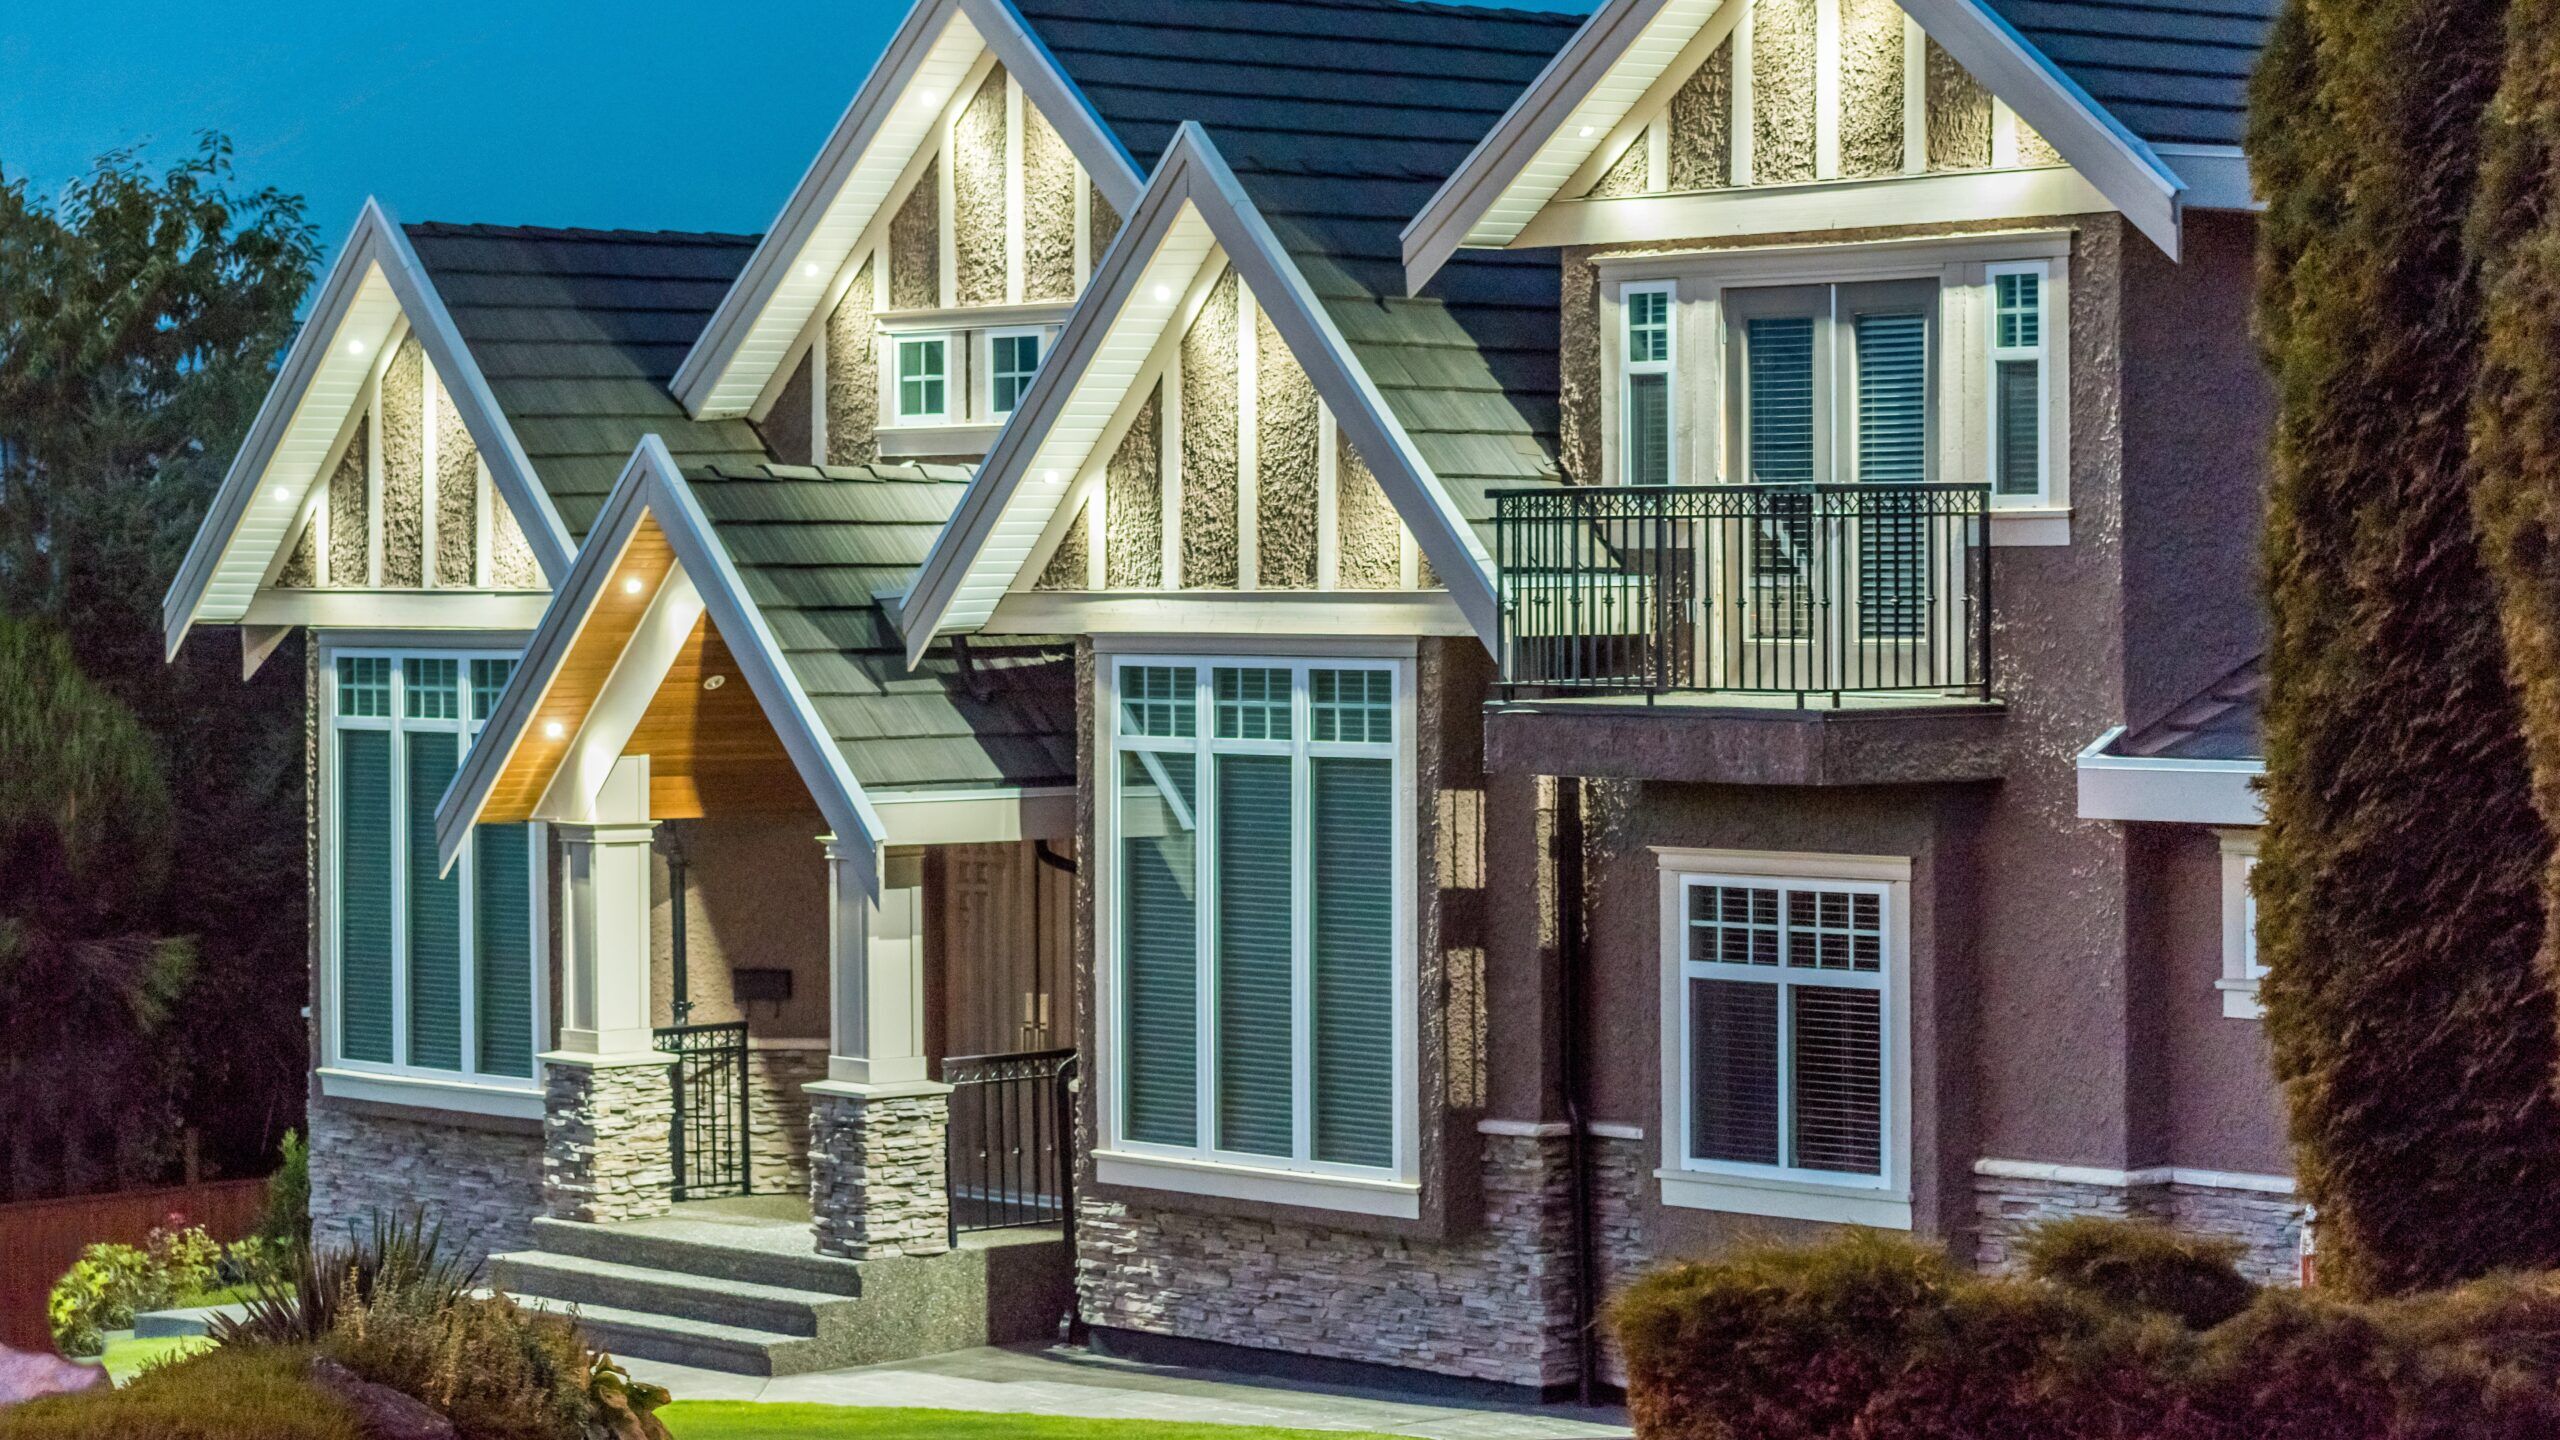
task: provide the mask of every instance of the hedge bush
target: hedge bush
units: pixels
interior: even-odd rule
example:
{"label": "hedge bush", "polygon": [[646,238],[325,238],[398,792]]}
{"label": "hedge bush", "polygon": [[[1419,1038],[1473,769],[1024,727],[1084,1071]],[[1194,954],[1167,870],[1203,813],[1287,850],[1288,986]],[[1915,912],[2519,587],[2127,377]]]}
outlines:
{"label": "hedge bush", "polygon": [[2247,1307],[2256,1289],[2237,1269],[2245,1247],[2237,1240],[2187,1235],[2162,1225],[2078,1216],[2046,1224],[2026,1237],[2022,1253],[2029,1275],[2086,1295],[2118,1311],[2163,1313],[2191,1328],[2210,1328]]}
{"label": "hedge bush", "polygon": [[[1619,1298],[1609,1315],[1625,1355],[1632,1415],[1648,1440],[2370,1440],[2546,1440],[2560,1433],[2560,1276],[2485,1280],[2456,1290],[2367,1303],[2287,1289],[2256,1290],[2221,1323],[2193,1329],[2171,1317],[2144,1286],[2082,1284],[2087,1276],[2181,1270],[2158,1240],[2129,1226],[2116,1247],[2089,1231],[2056,1248],[2079,1258],[2073,1282],[1968,1274],[1933,1247],[1865,1232],[1814,1248],[1755,1248],[1715,1262],[1674,1266],[1644,1277]],[[2204,1274],[2209,1250],[2184,1250],[2183,1274]]]}
{"label": "hedge bush", "polygon": [[121,1388],[59,1395],[0,1409],[0,1440],[260,1440],[367,1440],[361,1422],[351,1409],[307,1379],[308,1351],[275,1347],[256,1351],[216,1350],[152,1368]]}

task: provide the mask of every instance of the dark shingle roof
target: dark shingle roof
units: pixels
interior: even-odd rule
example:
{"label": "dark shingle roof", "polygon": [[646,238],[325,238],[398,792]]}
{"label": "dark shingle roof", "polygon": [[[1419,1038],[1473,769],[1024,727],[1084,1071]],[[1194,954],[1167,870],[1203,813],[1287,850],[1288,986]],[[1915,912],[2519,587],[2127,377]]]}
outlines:
{"label": "dark shingle roof", "polygon": [[2267,680],[2263,655],[2244,663],[2163,718],[2121,737],[2109,752],[2127,758],[2174,760],[2264,760],[2263,703]]}
{"label": "dark shingle roof", "polygon": [[906,586],[964,490],[970,471],[952,466],[811,467],[755,464],[687,468],[687,483],[853,774],[868,791],[1074,784],[1072,651],[1056,643],[1005,638],[937,645],[914,671],[907,669],[901,644],[873,595]]}
{"label": "dark shingle roof", "polygon": [[2131,130],[2154,144],[2238,145],[2243,137],[2247,84],[2278,8],[2279,0],[1987,0],[1992,9]]}
{"label": "dark shingle roof", "polygon": [[403,228],[573,538],[583,536],[642,434],[659,433],[681,464],[757,464],[767,452],[745,420],[696,422],[670,394],[666,383],[751,254],[755,236],[419,223]]}

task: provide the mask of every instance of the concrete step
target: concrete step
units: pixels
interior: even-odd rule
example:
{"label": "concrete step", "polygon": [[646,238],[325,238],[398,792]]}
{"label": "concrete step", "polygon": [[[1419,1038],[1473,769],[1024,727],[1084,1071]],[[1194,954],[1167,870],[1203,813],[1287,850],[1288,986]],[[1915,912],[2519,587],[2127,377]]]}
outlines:
{"label": "concrete step", "polygon": [[523,1304],[573,1316],[592,1344],[609,1353],[736,1373],[775,1376],[805,1373],[842,1364],[831,1348],[817,1338],[602,1305],[574,1304],[523,1296]]}
{"label": "concrete step", "polygon": [[551,1254],[677,1273],[707,1279],[853,1297],[864,1289],[862,1263],[807,1251],[748,1248],[724,1240],[719,1226],[702,1226],[703,1239],[689,1237],[682,1222],[652,1221],[637,1229],[632,1224],[598,1225],[537,1216],[531,1224],[537,1249]]}
{"label": "concrete step", "polygon": [[486,1273],[491,1284],[518,1297],[662,1315],[795,1336],[818,1335],[827,1312],[856,1304],[851,1298],[834,1293],[703,1276],[636,1265],[537,1251],[492,1256]]}

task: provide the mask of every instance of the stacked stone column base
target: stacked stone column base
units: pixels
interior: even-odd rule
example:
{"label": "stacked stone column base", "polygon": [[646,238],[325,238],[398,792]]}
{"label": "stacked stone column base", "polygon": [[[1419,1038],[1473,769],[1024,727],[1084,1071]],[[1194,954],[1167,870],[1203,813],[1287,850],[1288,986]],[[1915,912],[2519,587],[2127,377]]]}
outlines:
{"label": "stacked stone column base", "polygon": [[2295,1196],[2277,1191],[2197,1182],[2175,1172],[2135,1172],[2124,1185],[2077,1179],[2033,1178],[1980,1174],[1974,1176],[1978,1265],[1987,1271],[2011,1271],[2019,1265],[2018,1243],[2028,1231],[2045,1222],[2075,1216],[2153,1220],[2185,1232],[2239,1239],[2245,1248],[2238,1268],[2259,1284],[2292,1284],[2298,1279],[2298,1249],[2303,1206]]}
{"label": "stacked stone column base", "polygon": [[543,1057],[546,1097],[542,1175],[543,1210],[550,1217],[596,1223],[635,1219],[666,1213],[671,1206],[674,1177],[671,1135],[676,1097],[670,1070],[677,1057],[596,1057],[554,1054]]}
{"label": "stacked stone column base", "polygon": [[808,1086],[810,1204],[818,1251],[851,1259],[940,1254],[947,1250],[950,1212],[945,1148],[948,1123],[948,1087],[936,1084],[867,1087],[823,1081]]}

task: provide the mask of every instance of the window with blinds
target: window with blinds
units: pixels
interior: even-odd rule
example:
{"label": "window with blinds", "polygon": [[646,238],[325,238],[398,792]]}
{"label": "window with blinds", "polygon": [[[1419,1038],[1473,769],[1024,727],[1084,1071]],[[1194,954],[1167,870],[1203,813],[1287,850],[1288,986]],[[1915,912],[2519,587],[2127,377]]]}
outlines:
{"label": "window with blinds", "polygon": [[335,884],[334,1026],[327,1026],[331,1063],[392,1072],[532,1082],[537,1046],[536,852],[527,825],[482,826],[449,872],[439,866],[434,836],[435,809],[514,670],[513,656],[339,652],[332,655],[325,784],[335,793],[326,840]]}
{"label": "window with blinds", "polygon": [[1377,1171],[1397,1168],[1408,1139],[1398,1105],[1400,1056],[1410,1023],[1400,981],[1399,917],[1411,841],[1397,801],[1402,773],[1400,671],[1393,662],[1230,660],[1119,660],[1112,669],[1111,899],[1114,1036],[1110,1084],[1120,1143],[1270,1169]]}
{"label": "window with blinds", "polygon": [[1673,287],[1661,282],[1623,288],[1621,295],[1624,335],[1622,358],[1623,461],[1625,482],[1634,485],[1673,485]]}
{"label": "window with blinds", "polygon": [[1991,267],[1987,275],[1990,312],[1991,476],[1994,494],[2005,499],[2035,501],[2047,499],[2045,418],[2047,409],[2047,325],[2044,313],[2046,264],[2035,262]]}
{"label": "window with blinds", "polygon": [[1688,1168],[1879,1186],[1887,1177],[1891,1069],[1886,1012],[1893,966],[1890,886],[1869,882],[1696,875],[1677,877],[1678,953]]}

